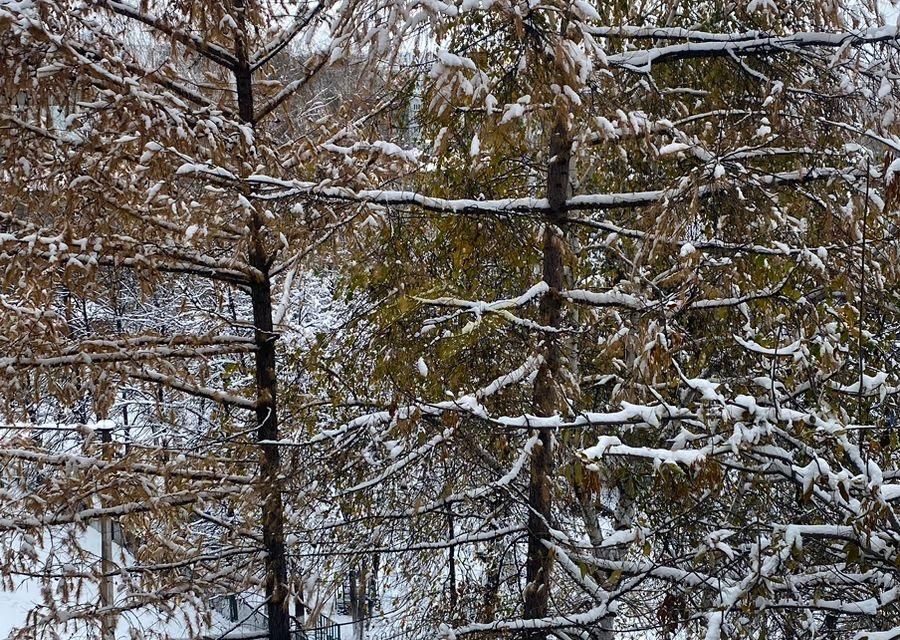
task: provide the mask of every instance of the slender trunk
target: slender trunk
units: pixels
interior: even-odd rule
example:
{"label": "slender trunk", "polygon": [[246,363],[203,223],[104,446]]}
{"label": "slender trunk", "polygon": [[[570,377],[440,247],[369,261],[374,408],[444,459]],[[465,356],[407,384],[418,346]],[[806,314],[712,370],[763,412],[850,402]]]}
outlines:
{"label": "slender trunk", "polygon": [[[250,287],[256,348],[255,363],[257,402],[256,415],[257,439],[271,443],[278,440],[277,389],[275,342],[277,337],[273,329],[273,313],[271,301],[270,258],[264,243],[264,223],[259,214],[253,212],[250,222],[251,238],[248,263],[258,272]],[[266,550],[265,579],[269,640],[290,640],[290,618],[287,583],[287,562],[284,538],[284,517],[281,490],[281,467],[280,452],[277,444],[262,444],[261,481],[265,492],[262,509],[263,544]],[[254,107],[252,77],[245,37],[243,0],[235,0],[234,4],[238,26],[235,42],[235,56],[237,60],[234,70],[239,118],[244,123],[254,126]]]}
{"label": "slender trunk", "polygon": [[357,579],[357,574],[356,570],[351,570],[349,573],[349,595],[350,603],[349,612],[352,622],[352,637],[357,640],[358,637],[359,601],[359,597]]}
{"label": "slender trunk", "polygon": [[[100,522],[101,534],[101,569],[103,573],[100,583],[100,594],[101,604],[104,608],[112,607],[114,601],[113,580],[109,574],[114,570],[112,562],[112,520],[109,516],[101,518]],[[113,640],[115,632],[115,618],[112,614],[104,613],[101,622],[101,639],[106,640]]]}
{"label": "slender trunk", "polygon": [[229,614],[229,622],[237,622],[238,618],[238,606],[237,599],[236,595],[232,594],[228,596]]}
{"label": "slender trunk", "polygon": [[358,575],[356,614],[354,628],[354,638],[357,640],[362,640],[365,634],[366,622],[368,618],[368,571],[367,560],[363,558],[360,571]]}
{"label": "slender trunk", "polygon": [[370,597],[372,600],[372,609],[374,610],[377,606],[377,598],[379,594],[378,589],[378,583],[380,563],[380,555],[376,553],[372,555],[372,571],[371,582]]}
{"label": "slender trunk", "polygon": [[295,606],[295,614],[294,614],[298,627],[302,628],[306,622],[306,609],[301,596],[299,595],[302,591],[301,585],[296,585],[297,590],[294,598]]}
{"label": "slender trunk", "polygon": [[[449,592],[449,604],[451,615],[455,615],[457,607],[458,597],[456,583],[456,564],[455,545],[450,545],[448,549],[448,570]],[[455,539],[455,526],[452,508],[448,505],[447,512],[448,534],[449,541]]]}
{"label": "slender trunk", "polygon": [[478,622],[485,623],[493,621],[498,602],[498,597],[501,584],[502,562],[502,556],[498,554],[496,561],[491,560],[486,567],[486,575],[487,579],[484,589],[484,595],[482,609],[477,620]]}
{"label": "slender trunk", "polygon": [[[592,555],[599,558],[609,560],[621,560],[623,554],[620,548],[602,548],[604,537],[600,528],[598,514],[593,502],[595,498],[576,483],[574,489],[580,509],[585,528],[592,547]],[[615,636],[614,624],[615,616],[610,615],[598,621],[590,630],[591,637],[595,640],[613,640]],[[597,568],[591,568],[588,573],[597,584],[604,584],[609,577],[609,573]],[[625,499],[620,491],[620,501]]]}
{"label": "slender trunk", "polygon": [[[101,568],[102,574],[99,586],[101,605],[105,608],[114,606],[114,586],[111,574],[114,570],[112,559],[112,544],[113,540],[112,521],[111,517],[107,516],[100,519],[101,547]],[[114,640],[116,623],[115,617],[111,614],[105,612],[101,620],[101,640]],[[107,427],[100,431],[100,436],[104,451],[104,458],[108,457],[109,444],[111,440],[111,432]]]}
{"label": "slender trunk", "polygon": [[[528,545],[526,567],[527,583],[524,596],[524,617],[530,619],[546,617],[548,613],[552,557],[545,543],[549,538],[549,526],[551,515],[551,488],[553,473],[553,439],[550,430],[541,430],[538,435],[539,439],[532,452],[529,485]],[[570,153],[571,145],[564,122],[559,121],[553,129],[550,142],[550,161],[548,169],[547,194],[550,208],[544,220],[543,255],[543,279],[550,289],[542,299],[540,309],[541,324],[555,328],[561,326],[562,300],[559,293],[564,287],[564,240],[561,227],[565,212],[565,203],[568,196]],[[563,409],[563,397],[560,391],[561,375],[561,347],[558,335],[547,331],[543,337],[543,362],[536,377],[533,394],[533,410],[536,415],[550,417]],[[533,632],[530,637],[537,639],[544,637],[544,632]]]}

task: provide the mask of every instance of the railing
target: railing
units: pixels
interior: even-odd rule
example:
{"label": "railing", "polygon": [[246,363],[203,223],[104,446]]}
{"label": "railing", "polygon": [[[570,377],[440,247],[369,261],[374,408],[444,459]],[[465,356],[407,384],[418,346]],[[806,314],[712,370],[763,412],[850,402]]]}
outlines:
{"label": "railing", "polygon": [[319,615],[315,628],[299,629],[292,631],[292,640],[341,640],[340,625],[323,615]]}
{"label": "railing", "polygon": [[240,622],[242,626],[247,626],[256,629],[264,630],[268,628],[268,618],[259,605],[255,606],[249,603],[243,598],[231,595],[214,597],[211,601],[212,607],[230,622],[235,623]]}
{"label": "railing", "polygon": [[[255,606],[242,597],[232,595],[228,596],[219,596],[212,599],[211,604],[215,610],[232,623],[240,622],[241,626],[245,626],[260,630],[266,630],[268,626],[268,617],[259,605]],[[307,628],[301,628],[295,619],[293,624],[294,628],[291,632],[291,640],[341,640],[340,625],[321,613],[317,618],[315,627]]]}

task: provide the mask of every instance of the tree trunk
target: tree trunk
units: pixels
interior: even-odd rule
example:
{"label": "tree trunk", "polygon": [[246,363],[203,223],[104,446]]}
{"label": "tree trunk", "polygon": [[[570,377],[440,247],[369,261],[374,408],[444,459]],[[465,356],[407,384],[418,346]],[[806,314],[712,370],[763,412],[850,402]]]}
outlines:
{"label": "tree trunk", "polygon": [[358,575],[356,570],[349,571],[349,596],[350,602],[349,613],[352,623],[352,639],[359,640],[359,631],[358,624],[360,608],[359,602],[360,598],[358,587]]}
{"label": "tree trunk", "polygon": [[[262,444],[261,479],[265,491],[262,516],[263,542],[266,552],[266,588],[269,640],[290,640],[290,619],[287,594],[287,564],[284,537],[284,519],[281,493],[280,462],[280,452],[277,444]],[[256,342],[257,436],[259,440],[274,442],[278,440],[278,430],[276,396],[277,385],[275,355],[275,336],[273,331],[270,284],[267,274],[263,282],[254,284],[251,289]],[[266,258],[255,248],[251,253],[251,265],[258,269],[262,266],[268,267]]]}
{"label": "tree trunk", "polygon": [[[101,605],[105,608],[112,608],[114,601],[114,589],[113,578],[110,574],[115,570],[112,560],[112,545],[113,541],[112,520],[110,516],[100,518],[101,548],[101,568],[102,574],[99,586]],[[115,640],[116,617],[106,611],[101,619],[101,640]],[[108,459],[111,440],[111,434],[110,429],[104,428],[99,432],[104,451],[103,457]]]}
{"label": "tree trunk", "polygon": [[[538,442],[532,452],[529,483],[528,545],[526,567],[527,584],[524,595],[524,618],[531,619],[547,617],[548,610],[552,557],[545,543],[549,536],[549,526],[551,515],[551,488],[553,473],[552,433],[547,430],[540,430]],[[563,265],[564,243],[562,225],[569,188],[569,170],[571,145],[565,123],[560,119],[553,129],[550,142],[550,161],[548,169],[547,194],[550,208],[545,218],[543,253],[543,279],[550,288],[540,304],[540,318],[542,325],[554,328],[561,326],[562,300],[559,293],[564,287],[564,269]],[[561,358],[561,347],[558,335],[547,331],[543,337],[542,349],[544,360],[539,369],[533,391],[533,410],[536,415],[547,417],[554,415],[563,409],[563,395],[560,390]],[[544,632],[534,632],[528,635],[535,640],[543,638]]]}
{"label": "tree trunk", "polygon": [[362,640],[365,634],[366,624],[368,617],[368,573],[367,560],[363,557],[357,581],[357,601],[355,610],[354,637],[355,640]]}
{"label": "tree trunk", "polygon": [[[448,550],[448,571],[449,593],[449,607],[451,616],[455,616],[458,602],[456,570],[456,562],[455,545],[449,545]],[[447,506],[448,539],[453,540],[455,536],[455,527],[454,518],[451,506]]]}
{"label": "tree trunk", "polygon": [[[248,262],[258,273],[250,287],[256,348],[255,363],[257,402],[256,413],[257,439],[271,443],[278,440],[277,387],[275,344],[277,337],[273,330],[273,314],[271,301],[270,260],[264,241],[264,222],[254,210],[250,222],[251,239]],[[281,464],[279,447],[275,444],[262,444],[261,480],[264,491],[262,514],[263,544],[266,550],[265,579],[269,640],[290,640],[290,617],[287,582],[287,563],[284,539],[284,518],[281,491]],[[254,127],[254,106],[252,76],[244,34],[244,0],[234,0],[238,25],[235,47],[236,64],[234,70],[239,117],[242,122]]]}
{"label": "tree trunk", "polygon": [[486,583],[484,587],[484,594],[481,612],[476,621],[483,623],[493,622],[498,602],[498,597],[501,584],[502,564],[502,556],[498,552],[496,563],[491,558],[486,565]]}
{"label": "tree trunk", "polygon": [[[623,550],[617,547],[602,549],[604,537],[600,528],[598,514],[593,502],[596,498],[585,491],[576,483],[574,488],[587,534],[593,548],[591,553],[596,557],[609,560],[622,560]],[[614,624],[615,620],[615,615],[608,615],[594,624],[590,630],[590,636],[595,640],[613,640],[615,636]],[[595,567],[589,570],[589,574],[597,584],[603,585],[611,575]],[[619,495],[619,501],[627,500],[620,490]]]}

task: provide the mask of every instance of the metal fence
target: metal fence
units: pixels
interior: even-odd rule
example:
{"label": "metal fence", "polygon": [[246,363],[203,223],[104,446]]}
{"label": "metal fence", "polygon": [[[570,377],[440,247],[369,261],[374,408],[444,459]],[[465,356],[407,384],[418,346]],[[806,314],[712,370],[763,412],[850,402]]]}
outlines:
{"label": "metal fence", "polygon": [[[233,595],[214,597],[211,602],[212,608],[232,623],[240,623],[242,627],[248,627],[254,630],[266,631],[268,627],[268,618],[263,610],[262,602],[251,602],[241,596]],[[309,628],[302,626],[294,619],[293,623],[294,628],[291,632],[291,640],[341,640],[341,625],[321,613],[315,621],[315,626]]]}

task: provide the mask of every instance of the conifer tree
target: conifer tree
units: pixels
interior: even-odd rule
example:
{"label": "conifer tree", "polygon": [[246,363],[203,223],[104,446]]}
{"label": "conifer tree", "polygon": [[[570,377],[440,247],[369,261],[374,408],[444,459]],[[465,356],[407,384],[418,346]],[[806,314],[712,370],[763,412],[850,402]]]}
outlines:
{"label": "conifer tree", "polygon": [[[376,358],[365,386],[385,410],[355,418],[324,435],[330,455],[368,459],[348,481],[348,494],[378,488],[372,503],[356,502],[366,522],[382,520],[372,546],[395,554],[397,564],[441,571],[444,585],[422,608],[450,636],[503,633],[611,638],[619,632],[736,637],[860,636],[889,625],[895,610],[895,452],[892,423],[895,286],[895,27],[865,3],[607,3],[550,1],[443,4],[433,28],[427,75],[422,81],[421,146],[432,151],[407,190],[344,195],[389,208],[383,251],[359,269],[373,299],[396,292],[394,304],[382,304],[371,335]],[[487,597],[447,598],[449,621],[433,608],[438,594],[455,594],[460,573]],[[437,475],[433,468],[447,459],[457,472]],[[453,577],[442,562],[453,556]]]}
{"label": "conifer tree", "polygon": [[[272,3],[237,0],[220,4],[41,1],[0,4],[0,43],[4,52],[0,96],[0,232],[4,417],[2,522],[3,572],[8,589],[29,576],[43,581],[45,597],[22,633],[98,633],[111,638],[118,620],[149,608],[186,620],[189,629],[198,630],[213,595],[260,589],[270,639],[288,640],[291,626],[286,534],[285,472],[282,460],[277,350],[294,285],[322,246],[356,219],[361,209],[287,207],[268,200],[256,175],[302,177],[359,188],[370,184],[385,168],[394,173],[412,156],[370,137],[383,122],[385,81],[371,82],[373,66],[385,50],[380,8],[360,1],[331,8],[315,2]],[[116,563],[92,567],[79,527],[113,518],[133,539]],[[355,96],[333,85],[335,68],[346,80],[359,79]],[[99,582],[102,604],[92,604],[93,592]]]}

